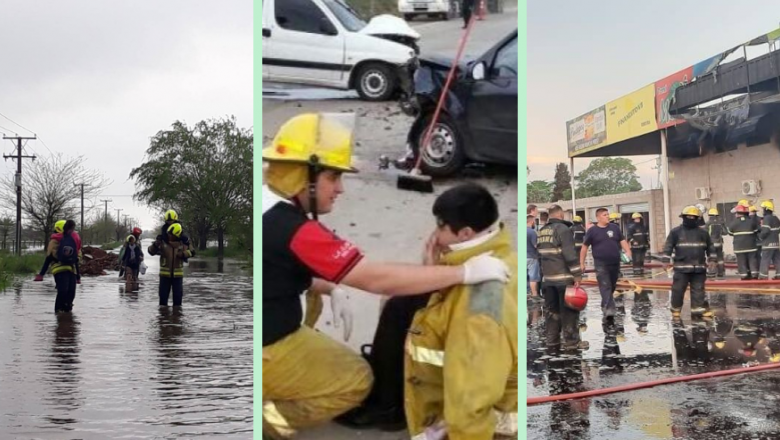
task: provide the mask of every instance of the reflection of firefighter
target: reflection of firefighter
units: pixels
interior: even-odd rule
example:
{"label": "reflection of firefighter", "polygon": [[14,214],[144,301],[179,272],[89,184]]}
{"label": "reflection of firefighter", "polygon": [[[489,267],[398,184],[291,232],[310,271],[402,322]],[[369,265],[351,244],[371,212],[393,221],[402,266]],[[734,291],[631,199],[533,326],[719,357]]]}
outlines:
{"label": "reflection of firefighter", "polygon": [[716,276],[720,278],[725,277],[725,267],[723,245],[723,235],[725,231],[725,226],[720,218],[717,208],[711,208],[708,213],[709,218],[707,224],[707,230],[712,240],[716,255],[716,266],[711,264],[707,274],[712,277]]}
{"label": "reflection of firefighter", "polygon": [[640,334],[644,334],[648,332],[648,325],[652,312],[652,303],[647,292],[634,293],[634,300],[631,312],[632,318],[637,326],[637,330]]}
{"label": "reflection of firefighter", "polygon": [[[562,433],[566,433],[568,438],[577,439],[589,438],[590,416],[590,404],[592,399],[577,399],[565,401],[553,402],[550,408],[550,431],[545,438],[558,438]],[[550,395],[556,395],[586,391],[583,376],[583,364],[581,355],[575,355],[570,357],[551,360],[548,367],[548,376]]]}
{"label": "reflection of firefighter", "polygon": [[644,222],[642,214],[638,213],[632,213],[632,224],[628,227],[627,238],[631,246],[633,262],[633,275],[643,275],[644,271],[644,266],[645,256],[650,244],[649,235],[649,231]]}
{"label": "reflection of firefighter", "polygon": [[734,335],[742,343],[742,354],[749,360],[755,357],[757,352],[757,348],[762,338],[761,332],[759,327],[750,323],[739,323],[734,330]]}
{"label": "reflection of firefighter", "polygon": [[618,373],[622,371],[622,366],[620,362],[620,357],[621,353],[619,343],[619,339],[624,339],[618,325],[603,321],[602,326],[604,334],[604,345],[602,353],[602,368],[605,372]]}

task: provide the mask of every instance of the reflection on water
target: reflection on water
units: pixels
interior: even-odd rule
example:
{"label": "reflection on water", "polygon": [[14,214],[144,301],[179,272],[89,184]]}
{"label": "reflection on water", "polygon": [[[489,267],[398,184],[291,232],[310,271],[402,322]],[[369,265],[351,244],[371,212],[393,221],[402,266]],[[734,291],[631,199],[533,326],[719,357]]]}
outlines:
{"label": "reflection on water", "polygon": [[[540,305],[528,303],[527,386],[529,396],[570,393],[645,381],[780,361],[780,296],[709,293],[709,300],[716,313],[713,318],[691,318],[687,299],[681,318],[673,319],[669,311],[670,292],[628,293],[618,301],[618,315],[613,323],[602,323],[598,291],[590,288],[588,306],[581,319],[582,338],[590,344],[589,350],[573,355],[547,352],[544,343],[544,320]],[[617,438],[622,439],[721,439],[780,438],[780,370],[771,372],[669,385],[594,398],[535,406],[528,409],[528,438],[583,439]]]}
{"label": "reflection on water", "polygon": [[158,260],[150,257],[148,274],[142,275],[137,289],[130,288],[114,273],[105,277],[85,278],[78,288],[73,314],[54,315],[51,311],[55,293],[53,278],[48,275],[43,283],[24,282],[20,288],[0,292],[0,438],[85,439],[129,438],[134,439],[178,438],[252,438],[252,280],[238,263],[194,260],[185,271],[183,308],[158,307]]}

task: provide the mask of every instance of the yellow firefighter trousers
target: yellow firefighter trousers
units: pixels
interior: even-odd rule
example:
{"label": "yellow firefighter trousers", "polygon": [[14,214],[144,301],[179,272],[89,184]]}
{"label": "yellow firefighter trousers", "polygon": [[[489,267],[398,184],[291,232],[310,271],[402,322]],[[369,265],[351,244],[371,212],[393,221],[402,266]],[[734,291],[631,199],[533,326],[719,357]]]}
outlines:
{"label": "yellow firefighter trousers", "polygon": [[262,380],[264,433],[282,438],[292,436],[298,429],[325,423],[339,415],[361,404],[371,389],[373,377],[370,367],[366,361],[347,347],[303,325],[298,331],[271,345],[263,348]]}

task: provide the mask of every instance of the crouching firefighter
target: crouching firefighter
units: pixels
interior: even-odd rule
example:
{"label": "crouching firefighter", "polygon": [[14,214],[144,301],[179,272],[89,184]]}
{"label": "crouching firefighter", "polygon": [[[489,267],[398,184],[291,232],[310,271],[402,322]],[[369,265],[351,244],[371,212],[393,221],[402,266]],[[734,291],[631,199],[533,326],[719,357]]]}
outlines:
{"label": "crouching firefighter", "polygon": [[627,237],[630,243],[633,262],[633,274],[637,276],[644,274],[644,266],[645,256],[650,243],[649,238],[649,229],[645,226],[642,214],[638,213],[632,213],[632,223],[628,229]]}
{"label": "crouching firefighter", "polygon": [[579,326],[579,312],[566,306],[564,298],[567,286],[578,286],[581,280],[582,270],[568,222],[563,220],[563,209],[557,205],[553,205],[549,208],[550,222],[540,230],[537,246],[541,258],[543,272],[542,287],[545,303],[546,342],[548,350],[555,352],[561,348],[565,350],[575,350],[585,347],[580,343]]}
{"label": "crouching firefighter", "polygon": [[263,149],[263,159],[267,165],[262,193],[263,225],[263,355],[263,436],[286,438],[303,428],[325,423],[359,405],[371,390],[373,376],[370,366],[361,356],[327,336],[301,324],[304,315],[300,295],[309,289],[330,296],[335,321],[351,315],[346,291],[335,286],[342,284],[370,292],[388,295],[418,295],[461,284],[477,284],[489,281],[507,282],[509,275],[507,265],[499,259],[485,255],[476,256],[458,265],[423,266],[369,262],[355,245],[340,238],[318,221],[318,216],[332,211],[337,197],[344,192],[341,174],[358,172],[351,164],[354,114],[301,114],[287,121],[278,131],[270,146]]}
{"label": "crouching firefighter", "polygon": [[182,305],[183,297],[183,263],[185,259],[192,256],[188,246],[181,242],[182,228],[180,224],[174,223],[166,230],[165,241],[160,236],[148,249],[149,255],[160,255],[160,263],[159,306],[168,306],[168,299],[172,289],[173,292],[173,306],[178,307]]}
{"label": "crouching firefighter", "polygon": [[770,264],[775,265],[775,280],[780,279],[780,219],[773,214],[774,208],[773,202],[769,201],[763,201],[760,206],[764,211],[764,215],[759,234],[759,241],[761,248],[760,270],[759,279],[768,279]]}
{"label": "crouching firefighter", "polygon": [[728,227],[728,234],[734,237],[733,242],[734,253],[736,254],[738,267],[738,273],[742,280],[748,280],[758,277],[759,270],[758,263],[756,256],[757,249],[756,242],[756,237],[758,230],[758,223],[748,216],[749,212],[749,208],[740,204],[735,209],[737,217]]}
{"label": "crouching firefighter", "polygon": [[673,229],[667,238],[663,251],[673,262],[674,271],[672,289],[671,310],[673,317],[679,317],[682,309],[685,292],[690,287],[691,314],[706,317],[712,317],[706,298],[705,288],[707,265],[707,257],[713,258],[715,254],[714,246],[707,231],[699,226],[701,214],[700,210],[694,206],[685,207],[680,216],[683,220],[683,224]]}
{"label": "crouching firefighter", "polygon": [[708,276],[722,278],[725,276],[725,266],[723,245],[724,243],[723,236],[726,231],[725,226],[720,218],[717,208],[711,208],[708,212],[709,217],[706,226],[707,231],[713,243],[716,256],[716,265],[710,264],[708,271]]}

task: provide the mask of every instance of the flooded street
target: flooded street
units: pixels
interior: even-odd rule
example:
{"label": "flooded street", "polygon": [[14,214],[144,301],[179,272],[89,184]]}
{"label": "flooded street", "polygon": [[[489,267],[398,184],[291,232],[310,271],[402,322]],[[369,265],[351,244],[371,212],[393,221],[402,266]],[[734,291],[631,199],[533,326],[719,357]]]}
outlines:
{"label": "flooded street", "polygon": [[[618,314],[613,325],[602,324],[598,288],[588,287],[589,303],[581,318],[582,339],[590,343],[589,349],[576,356],[546,355],[544,344],[544,320],[541,306],[529,303],[527,367],[527,388],[529,397],[578,392],[653,380],[742,367],[780,361],[780,296],[714,292],[707,294],[715,317],[692,319],[687,293],[681,319],[673,319],[669,310],[670,291],[627,292],[618,303]],[[528,439],[575,439],[759,439],[780,438],[780,369],[772,371],[668,385],[593,398],[538,405],[528,408]]]}
{"label": "flooded street", "polygon": [[142,276],[138,292],[127,291],[115,272],[103,277],[84,277],[78,287],[72,315],[54,315],[54,278],[48,274],[43,282],[33,283],[32,276],[0,295],[0,438],[51,439],[75,438],[86,439],[126,438],[139,439],[163,438],[250,438],[252,430],[252,279],[236,260],[193,259],[185,270],[183,307],[179,310],[158,307],[158,258],[147,256],[148,272]]}

